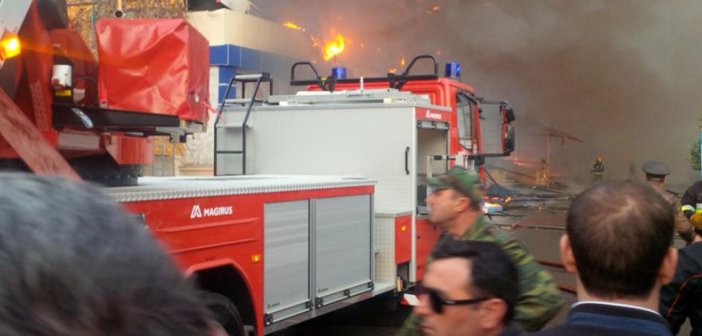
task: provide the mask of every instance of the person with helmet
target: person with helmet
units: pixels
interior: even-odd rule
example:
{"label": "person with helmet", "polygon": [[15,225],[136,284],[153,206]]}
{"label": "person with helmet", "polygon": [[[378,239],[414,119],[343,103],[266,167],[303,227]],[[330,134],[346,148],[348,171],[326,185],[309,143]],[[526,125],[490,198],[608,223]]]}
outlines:
{"label": "person with helmet", "polygon": [[591,172],[593,174],[595,183],[601,181],[603,177],[603,175],[605,171],[605,167],[603,161],[602,155],[598,155],[595,162],[592,167]]}
{"label": "person with helmet", "polygon": [[685,216],[689,219],[692,225],[696,227],[702,227],[702,181],[698,181],[688,188],[681,198],[681,210]]}
{"label": "person with helmet", "polygon": [[676,196],[665,188],[665,184],[666,176],[670,174],[671,172],[668,166],[663,162],[655,160],[650,160],[643,163],[642,168],[646,178],[646,183],[659,193],[673,208],[675,213],[675,228],[677,233],[685,240],[686,244],[690,244],[693,240],[695,235],[693,226],[684,214],[682,213],[680,203]]}
{"label": "person with helmet", "polygon": [[537,173],[536,181],[536,185],[549,187],[550,183],[549,182],[549,167],[548,162],[544,159],[542,159],[540,163],[540,167]]}

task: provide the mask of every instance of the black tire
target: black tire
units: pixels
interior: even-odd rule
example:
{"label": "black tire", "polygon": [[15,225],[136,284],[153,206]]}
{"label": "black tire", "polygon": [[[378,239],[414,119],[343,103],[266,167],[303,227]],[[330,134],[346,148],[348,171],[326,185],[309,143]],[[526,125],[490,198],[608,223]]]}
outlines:
{"label": "black tire", "polygon": [[244,329],[244,325],[240,315],[235,305],[226,297],[217,293],[206,291],[202,291],[201,296],[208,309],[212,312],[214,320],[231,336],[245,336]]}

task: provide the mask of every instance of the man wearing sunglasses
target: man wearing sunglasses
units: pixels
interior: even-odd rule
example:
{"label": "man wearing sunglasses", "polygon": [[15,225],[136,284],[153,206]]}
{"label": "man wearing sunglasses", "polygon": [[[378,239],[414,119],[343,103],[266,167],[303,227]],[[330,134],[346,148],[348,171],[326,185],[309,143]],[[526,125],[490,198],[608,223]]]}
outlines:
{"label": "man wearing sunglasses", "polygon": [[421,321],[421,329],[424,335],[443,336],[518,336],[521,332],[511,321],[519,294],[519,286],[517,269],[510,259],[500,247],[493,243],[474,241],[462,241],[447,238],[433,252],[434,261],[428,266],[422,285],[417,290],[419,302],[414,311]]}
{"label": "man wearing sunglasses", "polygon": [[552,329],[534,335],[615,335],[619,336],[640,335],[672,335],[665,321],[658,312],[659,292],[662,285],[670,282],[674,275],[677,257],[676,250],[672,247],[674,228],[674,211],[656,191],[644,184],[631,181],[618,182],[604,182],[583,192],[574,199],[568,211],[566,231],[560,242],[561,259],[566,269],[577,276],[577,303],[573,305],[565,323]]}
{"label": "man wearing sunglasses", "polygon": [[[518,241],[485,220],[481,208],[482,194],[478,176],[459,167],[454,167],[445,174],[430,181],[433,191],[427,198],[427,204],[430,208],[429,220],[440,226],[446,233],[441,240],[452,239],[494,242],[503,249],[518,268],[520,293],[515,309],[514,319],[524,331],[538,331],[556,315],[562,303],[561,295],[551,276]],[[420,335],[419,322],[416,315],[410,315],[398,336]]]}

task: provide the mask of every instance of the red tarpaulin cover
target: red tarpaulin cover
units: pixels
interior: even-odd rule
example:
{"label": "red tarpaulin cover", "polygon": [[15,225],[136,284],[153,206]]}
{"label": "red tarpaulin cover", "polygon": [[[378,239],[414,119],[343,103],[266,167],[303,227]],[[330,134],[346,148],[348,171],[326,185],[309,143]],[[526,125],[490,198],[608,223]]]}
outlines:
{"label": "red tarpaulin cover", "polygon": [[209,100],[209,45],[207,40],[195,29],[182,19],[103,19],[96,24],[99,64],[98,88],[100,103],[103,108],[177,116],[183,120],[197,121],[206,124],[208,115],[205,103]]}

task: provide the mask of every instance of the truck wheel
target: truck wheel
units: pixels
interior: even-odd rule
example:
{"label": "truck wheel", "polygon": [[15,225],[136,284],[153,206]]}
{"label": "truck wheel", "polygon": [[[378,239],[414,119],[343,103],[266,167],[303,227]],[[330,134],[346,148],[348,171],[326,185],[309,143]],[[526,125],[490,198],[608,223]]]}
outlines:
{"label": "truck wheel", "polygon": [[245,336],[244,331],[244,325],[240,315],[235,305],[226,297],[218,293],[203,291],[201,295],[207,308],[213,313],[216,322],[231,336]]}

